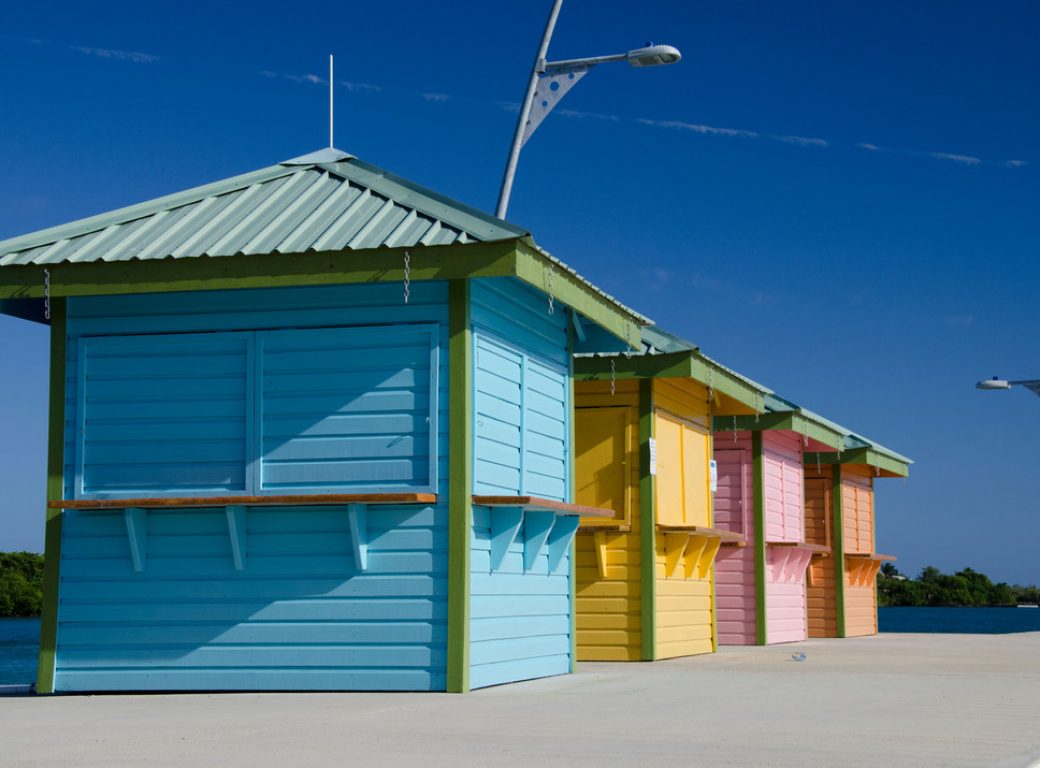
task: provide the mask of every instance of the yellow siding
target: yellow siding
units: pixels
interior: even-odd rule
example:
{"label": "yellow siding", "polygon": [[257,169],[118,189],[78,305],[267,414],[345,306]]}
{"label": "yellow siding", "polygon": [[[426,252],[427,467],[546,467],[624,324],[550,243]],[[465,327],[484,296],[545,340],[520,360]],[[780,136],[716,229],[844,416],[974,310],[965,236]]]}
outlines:
{"label": "yellow siding", "polygon": [[[657,442],[657,463],[656,494],[658,523],[710,526],[713,518],[709,485],[708,463],[711,458],[711,441],[706,387],[686,379],[654,379],[655,430]],[[666,542],[664,535],[658,535],[655,560],[656,628],[655,657],[664,658],[713,652],[715,648],[713,605],[713,568],[702,578],[686,578],[684,568],[677,569],[670,578],[667,574]]]}
{"label": "yellow siding", "polygon": [[[576,537],[576,592],[577,660],[582,661],[614,661],[637,660],[641,659],[641,562],[639,546],[639,524],[638,382],[618,380],[613,397],[608,382],[575,382],[576,423],[575,441],[576,503],[614,508],[617,523],[627,519],[632,532],[600,532],[606,544],[606,578],[601,577],[596,554],[596,533],[583,531]],[[584,429],[598,413],[615,429],[627,428],[626,465],[609,467],[619,456],[614,444],[604,440],[604,428]],[[624,492],[619,503],[617,494],[622,487]],[[595,526],[596,520],[582,521]]]}

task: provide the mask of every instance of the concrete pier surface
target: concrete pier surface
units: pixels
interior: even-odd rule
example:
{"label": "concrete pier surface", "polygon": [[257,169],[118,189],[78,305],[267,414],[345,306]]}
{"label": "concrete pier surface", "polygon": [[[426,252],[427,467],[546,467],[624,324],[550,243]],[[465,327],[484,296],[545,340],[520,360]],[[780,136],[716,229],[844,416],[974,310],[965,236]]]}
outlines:
{"label": "concrete pier surface", "polygon": [[0,764],[6,768],[26,766],[385,766],[450,767],[643,766],[873,766],[997,766],[1001,768],[1040,765],[1040,632],[1008,635],[883,635],[862,639],[826,640],[760,648],[722,648],[718,654],[653,663],[581,663],[576,675],[510,685],[465,694],[209,694],[0,697]]}

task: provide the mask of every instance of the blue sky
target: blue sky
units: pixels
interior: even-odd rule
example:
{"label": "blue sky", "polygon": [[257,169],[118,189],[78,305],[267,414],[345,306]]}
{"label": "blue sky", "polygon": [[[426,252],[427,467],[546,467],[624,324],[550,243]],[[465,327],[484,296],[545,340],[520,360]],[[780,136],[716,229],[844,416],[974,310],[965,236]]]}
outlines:
{"label": "blue sky", "polygon": [[[916,459],[911,479],[878,482],[878,549],[899,555],[901,569],[972,567],[1011,582],[1040,582],[1037,430],[1040,400],[1024,390],[981,394],[971,386],[979,377],[1040,377],[1040,275],[1037,207],[1040,200],[1040,6],[1031,2],[698,2],[566,0],[549,54],[552,59],[618,52],[652,41],[676,44],[685,54],[680,65],[649,70],[604,64],[577,85],[524,149],[508,218],[533,230],[537,241],[604,288],[719,359],[792,399]],[[478,207],[493,211],[506,149],[549,0],[329,3],[254,3],[248,7],[183,1],[161,15],[135,2],[7,7],[0,45],[0,161],[0,239],[276,163],[327,144],[327,54],[336,53],[337,147]],[[23,321],[0,317],[0,549],[42,549],[46,367],[46,331]]]}

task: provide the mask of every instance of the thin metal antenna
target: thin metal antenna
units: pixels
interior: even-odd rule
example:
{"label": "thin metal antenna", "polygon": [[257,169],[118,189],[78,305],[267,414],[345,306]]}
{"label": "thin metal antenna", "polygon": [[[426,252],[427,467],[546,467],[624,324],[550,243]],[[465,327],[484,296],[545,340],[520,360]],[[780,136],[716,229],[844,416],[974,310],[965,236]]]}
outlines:
{"label": "thin metal antenna", "polygon": [[334,67],[333,56],[331,53],[329,56],[329,147],[334,149]]}

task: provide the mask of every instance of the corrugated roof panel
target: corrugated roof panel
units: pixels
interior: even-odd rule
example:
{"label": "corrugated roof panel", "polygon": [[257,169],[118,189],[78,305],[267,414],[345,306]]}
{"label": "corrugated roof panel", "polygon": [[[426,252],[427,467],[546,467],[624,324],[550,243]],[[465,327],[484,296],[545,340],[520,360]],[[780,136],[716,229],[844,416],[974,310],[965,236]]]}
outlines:
{"label": "corrugated roof panel", "polygon": [[322,234],[330,228],[330,224],[339,220],[352,203],[362,194],[362,189],[344,182],[336,186],[331,194],[307,217],[301,221],[276,249],[282,253],[300,253],[312,248]]}
{"label": "corrugated roof panel", "polygon": [[270,219],[266,224],[241,250],[245,254],[273,253],[286,237],[290,233],[332,194],[339,184],[330,179],[327,173],[314,173],[307,176],[308,184],[306,188],[301,188],[295,199],[289,201],[280,213]]}
{"label": "corrugated roof panel", "polygon": [[174,258],[390,247],[403,247],[511,239],[528,235],[524,230],[337,151],[324,151],[281,164],[118,210],[0,242],[0,265]]}

